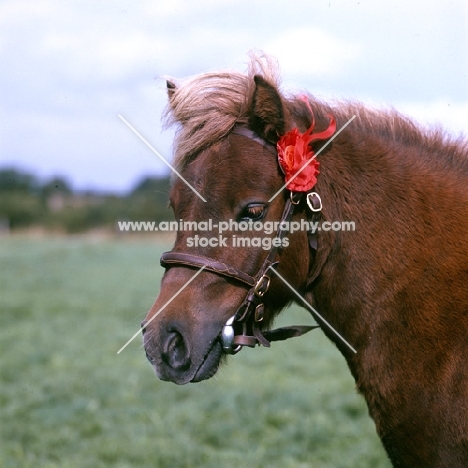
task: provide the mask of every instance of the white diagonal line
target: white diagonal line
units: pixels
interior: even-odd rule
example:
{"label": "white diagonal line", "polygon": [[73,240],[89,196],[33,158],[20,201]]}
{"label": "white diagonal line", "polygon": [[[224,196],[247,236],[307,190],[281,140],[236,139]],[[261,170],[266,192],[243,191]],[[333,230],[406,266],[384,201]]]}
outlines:
{"label": "white diagonal line", "polygon": [[313,312],[337,335],[354,353],[358,353],[357,352],[354,347],[351,346],[348,341],[344,339],[342,335],[327,321],[296,291],[283,276],[278,273],[275,269],[270,266],[269,268],[281,279],[298,298]]}
{"label": "white diagonal line", "polygon": [[[198,270],[194,276],[190,278],[188,282],[187,282],[171,297],[145,325],[146,326],[154,320],[172,301],[191,283],[203,270],[207,266],[203,266],[200,270]],[[141,329],[137,331],[117,353],[119,354],[141,333]]]}
{"label": "white diagonal line", "polygon": [[118,117],[138,136],[157,156],[177,175],[196,195],[205,202],[207,201],[180,173],[152,146],[140,133],[119,114],[118,113]]}
{"label": "white diagonal line", "polygon": [[332,137],[314,154],[314,156],[305,163],[288,182],[283,185],[267,202],[271,202],[275,198],[286,188],[288,184],[298,176],[325,148],[352,122],[357,115],[353,115]]}

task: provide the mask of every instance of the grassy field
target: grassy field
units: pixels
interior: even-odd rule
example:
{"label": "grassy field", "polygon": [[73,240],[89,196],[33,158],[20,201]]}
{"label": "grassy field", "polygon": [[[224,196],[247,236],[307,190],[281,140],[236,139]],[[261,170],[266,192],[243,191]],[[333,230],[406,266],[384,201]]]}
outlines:
{"label": "grassy field", "polygon": [[[118,356],[117,351],[135,332],[157,294],[162,270],[159,266],[159,254],[169,247],[150,240],[95,240],[79,238],[31,239],[15,237],[0,239],[0,468],[157,467],[292,467],[374,468],[390,466],[378,439],[362,398],[355,393],[353,381],[341,355],[319,330],[290,342],[277,343],[270,349],[245,350],[228,361],[213,380],[181,387],[157,380],[141,349],[141,340],[137,339]],[[311,323],[306,311],[293,308],[284,312],[282,323]]]}

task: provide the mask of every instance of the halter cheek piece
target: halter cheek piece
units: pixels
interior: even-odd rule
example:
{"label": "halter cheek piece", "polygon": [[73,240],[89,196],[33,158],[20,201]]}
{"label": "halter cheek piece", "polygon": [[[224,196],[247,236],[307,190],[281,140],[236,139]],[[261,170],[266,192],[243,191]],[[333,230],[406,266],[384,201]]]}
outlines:
{"label": "halter cheek piece", "polygon": [[[220,335],[220,340],[224,351],[228,354],[235,354],[244,346],[254,347],[258,344],[269,347],[271,341],[278,341],[302,335],[319,326],[298,326],[284,327],[267,331],[261,331],[260,327],[264,317],[264,308],[263,298],[269,289],[271,278],[271,269],[275,270],[280,262],[275,259],[281,250],[282,241],[287,231],[284,226],[289,226],[296,208],[301,201],[303,194],[290,192],[290,197],[286,202],[276,235],[268,254],[256,275],[252,276],[236,268],[213,259],[201,256],[175,251],[163,253],[160,260],[163,267],[168,268],[173,266],[198,268],[205,267],[205,270],[236,280],[250,288],[245,299],[234,315],[225,324]],[[232,133],[239,134],[257,142],[276,154],[276,147],[245,127],[235,127]],[[315,192],[308,192],[307,197],[307,203],[311,211],[310,221],[318,221],[321,215],[321,199]],[[315,252],[317,248],[317,231],[310,231],[308,235],[310,248]]]}

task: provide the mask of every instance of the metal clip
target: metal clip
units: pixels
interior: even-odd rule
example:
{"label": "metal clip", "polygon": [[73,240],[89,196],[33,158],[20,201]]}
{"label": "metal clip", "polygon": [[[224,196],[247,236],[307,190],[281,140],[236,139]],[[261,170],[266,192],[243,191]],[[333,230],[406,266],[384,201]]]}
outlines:
{"label": "metal clip", "polygon": [[235,314],[226,322],[222,329],[220,339],[224,352],[228,354],[235,354],[240,350],[242,346],[240,344],[233,348],[233,345],[235,334],[233,326],[232,326],[235,318]]}

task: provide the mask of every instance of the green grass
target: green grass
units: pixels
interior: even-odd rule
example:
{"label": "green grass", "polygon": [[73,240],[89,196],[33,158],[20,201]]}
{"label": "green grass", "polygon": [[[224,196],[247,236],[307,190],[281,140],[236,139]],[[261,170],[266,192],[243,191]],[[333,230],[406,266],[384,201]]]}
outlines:
{"label": "green grass", "polygon": [[[119,356],[115,353],[135,332],[157,294],[162,270],[159,266],[159,254],[170,246],[147,240],[94,241],[80,238],[32,239],[15,237],[0,239],[0,468],[161,467],[308,467],[371,468],[390,467],[361,397],[356,394],[352,378],[340,354],[319,330],[298,339],[276,344],[270,349],[245,350],[229,360],[213,379],[202,383],[179,386],[157,380],[141,349],[141,339],[134,340]],[[293,308],[284,312],[284,323],[311,323],[307,312]]]}

